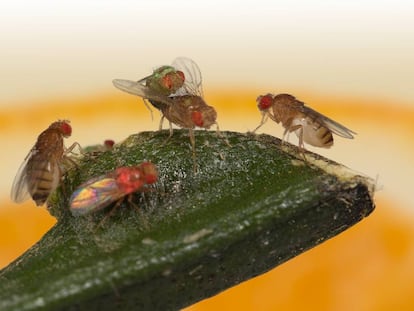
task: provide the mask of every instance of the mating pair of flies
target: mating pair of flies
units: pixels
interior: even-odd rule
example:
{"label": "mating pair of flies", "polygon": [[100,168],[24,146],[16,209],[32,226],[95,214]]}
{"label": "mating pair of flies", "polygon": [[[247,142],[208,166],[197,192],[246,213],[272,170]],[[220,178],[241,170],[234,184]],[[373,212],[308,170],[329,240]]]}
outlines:
{"label": "mating pair of flies", "polygon": [[[195,127],[208,129],[215,123],[220,136],[216,110],[204,101],[203,96],[201,72],[196,63],[190,59],[181,57],[174,60],[171,66],[163,66],[154,70],[153,74],[138,81],[118,79],[113,80],[114,86],[125,92],[142,97],[147,106],[147,101],[162,113],[160,124],[161,129],[164,118],[169,121],[170,138],[172,134],[172,124],[188,129],[192,150],[194,165],[196,165],[195,139],[194,132]],[[37,205],[43,205],[47,200],[49,196],[58,186],[64,172],[65,162],[71,160],[68,155],[74,147],[65,148],[63,138],[70,137],[72,130],[68,120],[53,122],[47,129],[40,134],[36,143],[25,159],[18,172],[13,183],[11,195],[13,200],[19,203],[31,196]],[[254,132],[264,124],[269,118],[277,123],[281,123],[285,129],[283,137],[291,132],[295,132],[299,139],[299,149],[304,150],[304,142],[317,147],[328,148],[333,145],[333,133],[346,138],[353,138],[353,131],[310,108],[290,94],[266,94],[257,98],[257,106],[262,115],[262,120]],[[80,185],[74,192],[70,199],[70,207],[72,214],[76,216],[88,214],[101,209],[131,193],[144,190],[147,185],[153,184],[157,181],[158,173],[156,166],[150,162],[144,162],[136,166],[120,167],[99,177],[93,178]]]}

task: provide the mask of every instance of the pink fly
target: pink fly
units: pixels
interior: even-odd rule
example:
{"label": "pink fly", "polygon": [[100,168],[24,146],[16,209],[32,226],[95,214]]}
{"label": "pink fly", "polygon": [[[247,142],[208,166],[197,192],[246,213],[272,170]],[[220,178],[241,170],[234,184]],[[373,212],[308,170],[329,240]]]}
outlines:
{"label": "pink fly", "polygon": [[120,167],[99,177],[93,178],[80,185],[72,194],[70,200],[70,210],[74,216],[86,215],[95,212],[104,208],[112,203],[120,200],[126,196],[138,191],[144,191],[146,185],[154,184],[158,178],[158,173],[155,165],[150,162],[143,162],[138,166]]}

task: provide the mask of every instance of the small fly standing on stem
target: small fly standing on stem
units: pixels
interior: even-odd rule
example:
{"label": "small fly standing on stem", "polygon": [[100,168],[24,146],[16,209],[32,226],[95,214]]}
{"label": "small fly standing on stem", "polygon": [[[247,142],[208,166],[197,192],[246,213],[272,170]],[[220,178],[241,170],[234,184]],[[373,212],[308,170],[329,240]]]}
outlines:
{"label": "small fly standing on stem", "polygon": [[[183,78],[183,83],[181,87],[166,95],[167,92],[162,93],[151,86],[154,82],[148,83],[148,79],[151,77],[151,81],[155,79],[151,76],[137,82],[129,80],[115,79],[113,82],[114,86],[121,90],[131,94],[139,96],[149,100],[154,107],[161,111],[162,115],[160,123],[160,131],[162,127],[164,117],[169,121],[170,129],[170,138],[173,134],[172,123],[180,127],[188,129],[191,143],[194,163],[194,169],[196,172],[196,159],[195,144],[194,127],[209,129],[214,123],[217,127],[217,132],[220,137],[221,135],[217,121],[217,114],[214,108],[206,103],[203,98],[202,81],[200,69],[195,62],[187,58],[179,57],[173,62],[173,66],[175,74]],[[157,75],[159,83],[165,86],[165,81],[161,75]],[[164,87],[164,90],[169,88]]]}
{"label": "small fly standing on stem", "polygon": [[[79,186],[72,194],[70,200],[70,209],[73,216],[80,216],[92,213],[102,209],[114,202],[120,201],[126,196],[138,191],[145,191],[145,185],[154,184],[158,178],[158,173],[155,165],[150,162],[143,162],[138,166],[120,167],[106,174],[89,180]],[[114,209],[118,206],[117,204]]]}
{"label": "small fly standing on stem", "polygon": [[304,142],[317,147],[330,148],[333,144],[333,138],[332,133],[348,139],[352,139],[356,133],[351,130],[327,117],[308,107],[302,102],[298,100],[293,96],[288,94],[279,94],[277,95],[269,94],[257,97],[257,105],[262,114],[262,119],[260,124],[253,132],[260,128],[269,118],[277,123],[281,122],[285,130],[283,135],[283,139],[288,133],[295,132],[299,139],[299,148],[304,151]]}
{"label": "small fly standing on stem", "polygon": [[60,120],[53,123],[44,131],[39,135],[36,143],[31,150],[20,167],[14,180],[11,192],[11,199],[17,203],[21,203],[31,196],[35,203],[39,206],[43,205],[47,200],[49,196],[58,186],[64,172],[64,166],[65,162],[74,162],[67,156],[77,144],[76,142],[68,148],[65,148],[63,140],[71,135],[72,129],[68,120]]}

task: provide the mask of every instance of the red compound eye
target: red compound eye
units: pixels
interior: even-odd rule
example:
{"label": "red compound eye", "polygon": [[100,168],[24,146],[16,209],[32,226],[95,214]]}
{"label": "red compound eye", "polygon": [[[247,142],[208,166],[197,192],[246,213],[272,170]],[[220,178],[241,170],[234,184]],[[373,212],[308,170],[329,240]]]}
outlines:
{"label": "red compound eye", "polygon": [[115,143],[113,140],[107,139],[109,140],[105,140],[104,142],[104,146],[109,147],[107,148],[112,148]]}
{"label": "red compound eye", "polygon": [[157,180],[157,175],[152,174],[148,174],[146,175],[145,176],[145,183],[148,184],[152,184],[156,182]]}
{"label": "red compound eye", "polygon": [[72,131],[72,129],[68,122],[63,121],[61,124],[61,129],[63,136],[67,137],[71,135]]}
{"label": "red compound eye", "polygon": [[177,75],[178,74],[182,81],[183,83],[185,80],[185,76],[183,72],[181,71],[176,71]]}
{"label": "red compound eye", "polygon": [[173,86],[173,84],[170,76],[168,75],[169,74],[165,75],[162,79],[163,86],[167,88],[167,89],[171,89]]}
{"label": "red compound eye", "polygon": [[151,184],[156,182],[158,177],[158,173],[156,168],[155,165],[150,162],[143,162],[140,166],[141,171],[142,171],[144,176],[143,177],[145,183],[147,184]]}
{"label": "red compound eye", "polygon": [[259,96],[257,99],[258,104],[258,108],[261,110],[265,110],[270,108],[272,106],[273,102],[273,97],[270,95],[267,95],[263,96]]}
{"label": "red compound eye", "polygon": [[194,124],[199,127],[202,127],[204,123],[202,113],[198,111],[194,111],[191,113],[191,117]]}

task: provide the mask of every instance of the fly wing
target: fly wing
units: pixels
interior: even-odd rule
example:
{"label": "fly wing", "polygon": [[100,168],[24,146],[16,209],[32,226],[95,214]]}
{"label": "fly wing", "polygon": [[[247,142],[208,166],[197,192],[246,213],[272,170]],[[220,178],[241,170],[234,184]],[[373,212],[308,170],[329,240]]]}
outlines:
{"label": "fly wing", "polygon": [[301,109],[304,114],[311,117],[313,119],[321,124],[325,126],[335,134],[345,138],[353,139],[356,132],[353,131],[333,120],[314,110],[304,105]]}
{"label": "fly wing", "polygon": [[112,82],[115,87],[121,90],[130,94],[140,96],[140,97],[154,101],[161,102],[168,105],[174,104],[169,97],[159,94],[153,91],[149,88],[143,85],[139,82],[129,80],[119,79],[114,79]]}
{"label": "fly wing", "polygon": [[72,194],[69,202],[71,211],[74,216],[79,216],[88,214],[97,211],[122,198],[125,194],[121,192],[114,178],[110,178],[105,175],[92,179],[80,185]]}
{"label": "fly wing", "polygon": [[184,85],[175,93],[171,96],[195,95],[203,97],[202,79],[201,72],[197,64],[192,60],[188,58],[184,57],[178,57],[173,61],[172,65],[175,69],[183,72],[185,77]]}
{"label": "fly wing", "polygon": [[14,202],[19,203],[21,203],[26,200],[30,198],[30,195],[28,186],[28,182],[27,165],[29,160],[36,151],[33,147],[30,151],[25,158],[23,162],[20,166],[16,175],[13,182],[11,192],[11,198]]}
{"label": "fly wing", "polygon": [[146,80],[151,77],[153,76],[151,75],[149,75],[137,81],[138,83],[145,86],[146,84]]}

